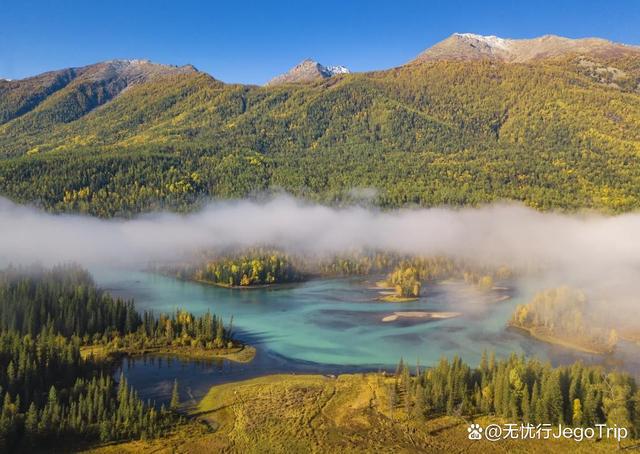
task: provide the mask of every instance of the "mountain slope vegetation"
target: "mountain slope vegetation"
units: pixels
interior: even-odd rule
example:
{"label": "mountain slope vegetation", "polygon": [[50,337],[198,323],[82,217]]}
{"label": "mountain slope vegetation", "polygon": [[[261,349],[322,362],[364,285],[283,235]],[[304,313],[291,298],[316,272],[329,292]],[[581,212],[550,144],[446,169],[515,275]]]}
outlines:
{"label": "mountain slope vegetation", "polygon": [[640,207],[640,54],[632,48],[627,52],[593,52],[578,47],[580,51],[515,63],[486,58],[420,59],[395,69],[366,73],[346,74],[310,82],[261,87],[223,83],[191,67],[146,70],[136,77],[89,67],[46,74],[30,79],[0,84],[0,193],[20,202],[32,202],[52,211],[77,211],[105,217],[124,216],[154,209],[192,210],[209,197],[238,198],[280,189],[308,199],[333,204],[351,201],[354,188],[376,188],[376,204],[382,207],[452,205],[474,205],[499,200],[516,200],[541,210],[590,208],[611,212],[624,212]]}

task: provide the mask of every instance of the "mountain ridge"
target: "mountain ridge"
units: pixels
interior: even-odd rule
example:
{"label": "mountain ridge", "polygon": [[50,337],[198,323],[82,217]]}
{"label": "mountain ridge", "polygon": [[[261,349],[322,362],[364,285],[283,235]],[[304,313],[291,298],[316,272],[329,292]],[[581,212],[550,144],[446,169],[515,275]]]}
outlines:
{"label": "mountain ridge", "polygon": [[[303,82],[261,86],[224,83],[194,68],[172,69],[149,67],[147,63],[103,63],[88,70],[66,69],[15,82],[0,82],[0,193],[22,202],[36,203],[52,211],[78,211],[107,217],[163,208],[189,210],[208,197],[240,198],[276,189],[329,204],[351,199],[353,187],[377,189],[376,201],[383,207],[455,205],[459,206],[514,199],[540,209],[596,208],[620,212],[640,208],[640,60],[635,52],[597,52],[589,54],[565,54],[515,64],[501,59],[434,59],[380,71],[345,74]],[[486,43],[492,50],[505,44],[496,37]]]}
{"label": "mountain ridge", "polygon": [[[464,32],[456,32],[423,51],[406,64],[413,64],[427,61],[444,60],[460,61],[484,59],[512,63],[526,63],[573,54],[594,55],[600,57],[640,56],[640,45],[621,43],[597,37],[569,38],[552,34],[547,34],[532,38],[516,39]],[[0,79],[2,83],[14,83],[38,78],[63,71],[72,71],[80,74],[93,68],[107,65],[128,68],[131,75],[136,73],[130,69],[147,67],[146,71],[140,71],[140,78],[188,72],[201,72],[191,64],[177,65],[155,63],[147,59],[111,59],[83,66],[53,70],[19,79]],[[285,72],[274,77],[264,85],[267,86],[285,83],[300,83],[313,82],[342,74],[352,73],[347,67],[340,65],[332,65],[326,66],[310,58],[306,58]]]}
{"label": "mountain ridge", "polygon": [[503,38],[492,35],[481,35],[470,33],[455,33],[422,52],[411,62],[420,62],[438,60],[469,60],[484,59],[514,63],[523,63],[575,54],[619,57],[627,54],[640,55],[640,47],[615,42],[599,38],[583,38],[573,39],[551,34],[529,39],[511,39]]}
{"label": "mountain ridge", "polygon": [[157,64],[150,61],[141,59],[129,60],[115,59],[84,66],[51,71],[19,80],[5,81],[0,86],[0,126],[15,118],[20,118],[30,114],[38,119],[38,112],[48,112],[56,116],[57,120],[66,122],[75,120],[95,108],[117,97],[122,91],[131,86],[153,81],[159,78],[199,72],[191,65],[178,66]]}

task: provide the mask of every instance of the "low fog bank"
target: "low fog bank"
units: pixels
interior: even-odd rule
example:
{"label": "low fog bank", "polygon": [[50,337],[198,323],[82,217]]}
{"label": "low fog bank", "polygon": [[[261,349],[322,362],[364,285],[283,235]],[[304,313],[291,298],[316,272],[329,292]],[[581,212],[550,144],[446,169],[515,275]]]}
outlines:
{"label": "low fog bank", "polygon": [[596,216],[573,216],[540,212],[518,205],[504,204],[458,210],[441,208],[386,211],[357,207],[339,209],[307,203],[282,195],[265,202],[245,201],[213,202],[197,213],[185,215],[162,213],[144,215],[130,220],[105,220],[79,215],[55,215],[0,199],[0,262],[17,264],[75,262],[86,265],[143,263],[150,261],[173,260],[198,250],[269,245],[298,253],[323,255],[363,249],[374,249],[416,255],[445,255],[492,264],[505,264],[512,267],[543,266],[574,281],[588,281],[604,276],[615,277],[625,283],[635,283],[640,262],[640,213],[612,217]]}

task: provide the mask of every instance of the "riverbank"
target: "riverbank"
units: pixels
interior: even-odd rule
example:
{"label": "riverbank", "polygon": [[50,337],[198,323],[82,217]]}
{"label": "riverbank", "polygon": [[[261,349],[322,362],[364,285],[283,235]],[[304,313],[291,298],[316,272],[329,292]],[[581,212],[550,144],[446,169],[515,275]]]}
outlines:
{"label": "riverbank", "polygon": [[391,294],[380,297],[379,298],[380,301],[396,303],[400,303],[417,301],[420,298],[416,297],[405,297],[399,296],[395,294]]}
{"label": "riverbank", "polygon": [[244,286],[238,285],[234,285],[202,279],[181,279],[186,281],[228,289],[244,289],[248,290],[253,289],[282,289],[291,288],[295,286],[305,282],[306,281],[297,281],[281,283],[265,284],[250,285]]}
{"label": "riverbank", "polygon": [[124,357],[132,357],[149,355],[158,356],[167,356],[191,360],[202,361],[221,359],[227,360],[239,363],[249,363],[255,358],[256,350],[254,347],[247,345],[236,346],[229,348],[208,349],[185,346],[156,346],[140,348],[125,347],[116,349],[101,345],[82,346],[80,352],[85,359],[91,355],[98,359],[120,359]]}
{"label": "riverbank", "polygon": [[604,346],[582,343],[573,339],[565,339],[539,328],[528,327],[509,322],[507,327],[523,333],[537,340],[547,343],[564,347],[585,353],[600,355],[604,355],[612,353],[613,349]]}

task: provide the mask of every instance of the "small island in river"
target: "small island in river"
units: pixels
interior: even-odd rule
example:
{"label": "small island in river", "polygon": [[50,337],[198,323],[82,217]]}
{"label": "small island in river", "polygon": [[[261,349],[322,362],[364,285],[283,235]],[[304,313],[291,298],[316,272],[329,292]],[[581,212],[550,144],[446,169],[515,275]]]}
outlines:
{"label": "small island in river", "polygon": [[184,263],[169,265],[157,265],[154,270],[163,274],[176,277],[180,279],[197,282],[204,284],[233,289],[238,288],[246,289],[255,288],[270,288],[278,285],[289,285],[301,282],[308,278],[307,273],[301,271],[292,258],[282,252],[264,249],[249,250],[242,254],[211,257],[197,263]]}
{"label": "small island in river", "polygon": [[439,320],[452,318],[460,316],[462,314],[459,312],[441,312],[419,311],[399,311],[382,318],[381,322],[392,322],[402,318],[424,319],[429,320]]}

